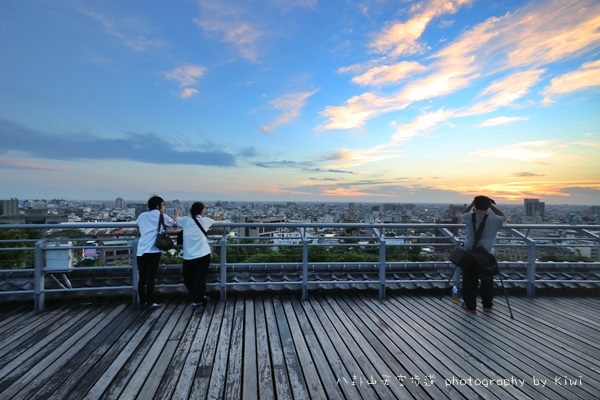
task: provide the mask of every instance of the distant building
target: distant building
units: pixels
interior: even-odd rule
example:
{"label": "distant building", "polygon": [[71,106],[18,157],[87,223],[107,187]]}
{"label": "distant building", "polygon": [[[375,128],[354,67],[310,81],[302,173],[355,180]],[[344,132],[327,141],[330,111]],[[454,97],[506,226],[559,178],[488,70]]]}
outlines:
{"label": "distant building", "polygon": [[[267,237],[272,236],[274,232],[281,232],[281,227],[263,226],[258,225],[254,227],[239,227],[235,229],[237,237],[245,237],[252,238]],[[286,223],[286,217],[278,217],[255,219],[255,217],[250,215],[246,215],[238,217],[238,222],[245,223]]]}
{"label": "distant building", "polygon": [[123,209],[126,208],[126,204],[123,198],[119,197],[115,200],[115,208],[119,209]]}
{"label": "distant building", "polygon": [[15,216],[19,214],[19,202],[17,198],[12,198],[9,200],[1,200],[0,203],[0,215],[13,216]]}
{"label": "distant building", "polygon": [[600,224],[600,206],[592,206],[591,208],[591,212],[592,216],[594,216],[596,225],[597,224]]}
{"label": "distant building", "polygon": [[459,223],[462,212],[466,207],[467,206],[466,204],[462,205],[457,205],[451,204],[448,208],[448,216],[450,219],[452,224],[453,223]]}
{"label": "distant building", "polygon": [[534,220],[543,218],[545,214],[545,203],[538,200],[540,199],[524,199],[525,212],[525,216],[529,218]]}

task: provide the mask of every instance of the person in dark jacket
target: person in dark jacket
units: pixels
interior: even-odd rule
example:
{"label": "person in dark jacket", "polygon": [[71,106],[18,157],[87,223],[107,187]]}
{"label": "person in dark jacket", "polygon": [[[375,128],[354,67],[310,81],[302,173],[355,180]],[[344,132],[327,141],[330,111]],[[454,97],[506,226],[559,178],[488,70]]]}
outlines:
{"label": "person in dark jacket", "polygon": [[[489,252],[493,254],[493,248],[498,232],[506,219],[505,214],[496,207],[495,201],[486,196],[476,196],[468,207],[464,209],[461,216],[461,222],[466,224],[466,236],[464,246],[467,249],[472,249],[475,238],[476,231],[486,215],[487,216],[483,231],[477,245],[483,247]],[[483,309],[487,312],[491,312],[493,305],[493,275],[486,275],[482,274],[475,268],[471,269],[463,269],[462,274],[462,293],[465,308],[471,313],[476,313],[476,300],[478,292],[481,297]],[[473,228],[471,210],[476,216],[476,224]],[[493,213],[488,213],[489,209]]]}

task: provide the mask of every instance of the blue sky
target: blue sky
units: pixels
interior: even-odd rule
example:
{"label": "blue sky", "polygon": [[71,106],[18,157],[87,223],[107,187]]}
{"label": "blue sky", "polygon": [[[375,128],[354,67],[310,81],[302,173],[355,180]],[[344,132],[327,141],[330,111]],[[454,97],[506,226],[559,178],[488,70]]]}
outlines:
{"label": "blue sky", "polygon": [[0,197],[144,200],[155,193],[169,200],[219,200],[402,202],[466,202],[474,195],[487,194],[506,204],[534,196],[551,204],[600,204],[600,1],[500,1],[466,0],[386,1],[251,0],[143,1],[8,0],[0,2]]}

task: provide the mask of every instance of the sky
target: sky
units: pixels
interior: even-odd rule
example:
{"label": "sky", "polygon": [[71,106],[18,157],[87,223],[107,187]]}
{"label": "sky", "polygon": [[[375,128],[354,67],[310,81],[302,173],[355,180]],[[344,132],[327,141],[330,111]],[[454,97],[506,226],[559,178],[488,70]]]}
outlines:
{"label": "sky", "polygon": [[522,203],[524,198],[536,198],[549,204],[600,205],[600,2],[596,0],[495,1],[487,0],[250,0],[104,1],[66,0],[3,0],[0,9],[0,199],[106,199],[145,200],[156,193],[167,200],[292,201],[414,203],[467,203],[474,195],[488,195],[500,203]]}

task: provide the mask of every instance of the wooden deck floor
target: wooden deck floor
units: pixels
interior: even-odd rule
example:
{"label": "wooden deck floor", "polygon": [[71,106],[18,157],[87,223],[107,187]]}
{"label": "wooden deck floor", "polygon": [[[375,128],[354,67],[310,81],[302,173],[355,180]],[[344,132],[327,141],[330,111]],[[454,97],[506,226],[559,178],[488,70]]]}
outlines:
{"label": "wooden deck floor", "polygon": [[509,297],[515,319],[511,320],[503,297],[497,296],[495,312],[471,315],[445,298],[420,295],[391,295],[384,302],[373,296],[312,295],[308,301],[301,301],[295,296],[233,297],[224,302],[213,302],[204,310],[192,312],[189,304],[182,300],[169,300],[162,309],[150,313],[123,302],[54,305],[39,314],[20,306],[0,306],[0,395],[1,399],[288,399],[509,399],[600,399],[600,297],[551,297],[541,298]]}

